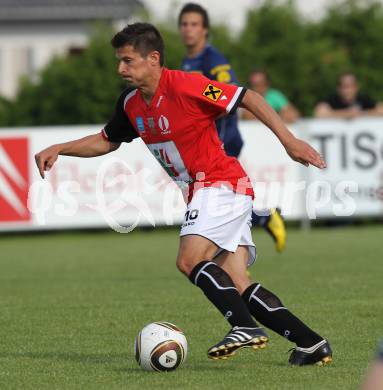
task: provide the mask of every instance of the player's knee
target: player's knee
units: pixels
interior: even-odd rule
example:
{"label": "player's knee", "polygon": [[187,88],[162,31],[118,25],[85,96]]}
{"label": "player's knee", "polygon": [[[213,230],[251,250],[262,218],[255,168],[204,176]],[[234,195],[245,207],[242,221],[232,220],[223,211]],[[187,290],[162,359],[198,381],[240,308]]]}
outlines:
{"label": "player's knee", "polygon": [[178,256],[176,263],[176,265],[179,271],[187,276],[189,276],[192,271],[198,262],[199,261],[197,261],[191,257],[185,256]]}
{"label": "player's knee", "polygon": [[177,268],[188,277],[192,271],[195,267],[198,264],[202,261],[211,260],[212,257],[215,250],[214,248],[199,247],[197,245],[193,245],[193,241],[189,241],[189,245],[181,245],[181,247],[177,257],[176,264]]}
{"label": "player's knee", "polygon": [[247,289],[251,284],[251,283],[248,278],[242,278],[238,280],[235,280],[235,282],[233,278],[233,280],[235,285],[239,293],[242,295]]}

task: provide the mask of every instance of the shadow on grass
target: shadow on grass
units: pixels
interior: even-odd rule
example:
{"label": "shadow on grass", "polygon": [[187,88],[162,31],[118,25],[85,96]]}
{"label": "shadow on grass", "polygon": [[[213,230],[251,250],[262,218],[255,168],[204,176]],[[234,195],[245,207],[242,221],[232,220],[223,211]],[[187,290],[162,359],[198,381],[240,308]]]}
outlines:
{"label": "shadow on grass", "polygon": [[[106,369],[120,374],[135,373],[143,372],[142,370],[136,363],[132,355],[128,353],[112,354],[114,353],[104,354],[89,354],[74,352],[1,352],[0,359],[24,359],[47,360],[67,362],[94,365],[104,365]],[[209,372],[221,375],[227,372],[231,372],[240,366],[246,366],[250,362],[238,362],[234,361],[226,362],[215,362],[207,360],[206,362],[187,362],[183,368],[192,372]],[[266,361],[262,362],[263,367],[267,367],[292,368],[283,362],[274,360],[272,361]]]}
{"label": "shadow on grass", "polygon": [[65,361],[78,363],[91,364],[102,364],[121,363],[121,360],[124,360],[128,362],[131,358],[131,354],[86,354],[74,352],[12,352],[8,353],[0,353],[0,358],[12,358],[17,359],[21,358],[38,359],[48,360]]}
{"label": "shadow on grass", "polygon": [[[232,371],[233,367],[220,365],[200,364],[194,364],[192,365],[186,365],[182,367],[183,369],[188,371],[189,372],[193,371],[198,372],[216,372],[216,373],[220,372],[220,374],[225,371]],[[143,370],[137,366],[137,367],[133,368],[131,367],[127,367],[113,368],[112,371],[119,373],[124,373],[143,372]],[[175,371],[171,371],[166,374],[171,375]]]}
{"label": "shadow on grass", "polygon": [[[7,352],[9,353],[2,352],[0,355],[0,359],[22,359],[47,360],[69,362],[94,365],[95,364],[105,365],[107,369],[122,374],[143,372],[141,368],[137,365],[132,366],[134,359],[131,354],[88,354],[73,352]],[[212,372],[221,373],[225,371],[232,371],[233,366],[224,363],[208,362],[188,365],[185,367],[188,371],[203,372]]]}

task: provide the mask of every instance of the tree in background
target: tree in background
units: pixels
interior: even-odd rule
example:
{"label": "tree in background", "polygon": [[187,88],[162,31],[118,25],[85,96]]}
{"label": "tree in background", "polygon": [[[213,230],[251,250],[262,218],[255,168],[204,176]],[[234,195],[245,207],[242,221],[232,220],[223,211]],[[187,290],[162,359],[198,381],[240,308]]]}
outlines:
{"label": "tree in background", "polygon": [[268,1],[261,8],[249,12],[246,24],[237,41],[235,53],[232,59],[236,70],[242,83],[247,83],[248,74],[255,68],[262,68],[267,71],[271,78],[273,86],[283,91],[296,106],[306,115],[310,115],[313,107],[317,100],[318,96],[332,88],[337,73],[348,66],[348,60],[345,52],[340,48],[336,48],[331,41],[316,34],[316,24],[305,21],[300,17],[292,2],[284,5],[279,5],[272,1]]}
{"label": "tree in background", "polygon": [[348,70],[354,71],[357,75],[363,89],[376,99],[383,100],[383,8],[380,2],[364,0],[347,0],[342,7],[336,6],[330,8],[327,13],[326,17],[318,23],[316,39],[326,39],[332,42],[335,47],[345,53],[349,62],[349,66]]}
{"label": "tree in background", "polygon": [[[91,37],[88,47],[82,52],[64,57],[55,57],[41,72],[37,81],[24,78],[21,83],[18,94],[12,103],[4,99],[0,100],[0,126],[30,126],[84,124],[101,124],[106,122],[111,116],[116,99],[126,85],[117,72],[118,64],[110,40],[114,33],[112,29],[104,25],[98,25]],[[183,45],[176,31],[160,28],[167,45],[166,58],[166,66],[177,69],[180,65],[183,54]]]}
{"label": "tree in background", "polygon": [[248,74],[255,68],[264,68],[270,75],[274,86],[284,92],[289,98],[306,116],[310,116],[315,105],[320,99],[325,98],[334,91],[337,77],[342,72],[352,70],[360,77],[362,88],[377,99],[383,100],[383,50],[379,49],[383,47],[383,8],[379,2],[366,0],[347,0],[330,8],[323,19],[317,22],[304,20],[299,15],[293,1],[281,5],[278,1],[268,0],[260,7],[249,12],[245,26],[236,41],[228,39],[226,46],[221,38],[218,45],[231,61],[241,83],[246,85]]}
{"label": "tree in background", "polygon": [[160,25],[159,28],[160,31],[165,43],[165,66],[171,69],[179,69],[181,64],[184,53],[184,47],[177,30],[173,29],[170,29],[164,25]]}
{"label": "tree in background", "polygon": [[[379,100],[383,100],[383,27],[383,8],[379,2],[366,0],[348,0],[329,9],[325,17],[317,22],[304,20],[299,15],[292,1],[283,5],[273,0],[267,0],[263,6],[249,12],[246,23],[241,33],[235,38],[225,26],[214,26],[211,30],[211,40],[228,58],[232,64],[241,84],[246,84],[248,75],[254,68],[264,68],[270,74],[274,88],[281,89],[306,116],[310,116],[317,101],[326,97],[333,92],[338,74],[346,70],[355,71],[360,78],[363,90]],[[94,33],[86,50],[78,55],[55,59],[41,72],[38,82],[24,80],[14,102],[0,101],[0,126],[105,123],[109,118],[116,98],[125,85],[116,72],[117,63],[110,42],[113,31],[105,26]],[[165,65],[173,70],[179,68],[185,50],[178,34],[176,18],[170,16],[171,23],[159,26],[166,44]]]}
{"label": "tree in background", "polygon": [[110,44],[110,38],[113,34],[112,30],[104,26],[103,28],[98,27],[91,39],[89,45],[82,53],[62,58],[54,58],[41,73],[37,82],[25,79],[22,82],[18,95],[3,120],[9,125],[46,125],[102,123],[106,121],[111,114],[111,102],[115,102],[116,98],[123,87],[123,82],[116,72],[117,64],[113,49]]}
{"label": "tree in background", "polygon": [[11,102],[3,97],[0,96],[0,126],[6,126],[8,123],[7,119],[11,109]]}

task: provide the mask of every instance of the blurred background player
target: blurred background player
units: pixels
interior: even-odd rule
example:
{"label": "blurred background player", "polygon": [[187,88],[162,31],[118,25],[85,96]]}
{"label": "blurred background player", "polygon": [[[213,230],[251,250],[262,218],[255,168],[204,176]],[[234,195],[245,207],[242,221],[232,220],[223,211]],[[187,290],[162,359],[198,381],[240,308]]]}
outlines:
{"label": "blurred background player", "polygon": [[[220,82],[237,84],[237,80],[232,68],[226,58],[215,48],[209,44],[207,40],[209,32],[209,18],[206,10],[198,4],[192,3],[188,3],[182,9],[179,15],[178,22],[180,34],[186,49],[186,57],[184,57],[182,64],[182,70],[189,72],[198,72],[209,78]],[[277,251],[281,252],[285,248],[286,238],[286,234],[285,225],[278,209],[273,208],[269,210],[254,210],[252,214],[252,226],[261,226],[271,235],[275,242]],[[216,125],[219,136],[224,145],[224,149],[228,155],[237,158],[239,157],[243,145],[243,141],[238,128],[238,122],[237,113],[235,112],[228,116],[217,120]]]}
{"label": "blurred background player", "polygon": [[383,116],[383,103],[378,103],[368,95],[360,93],[360,87],[356,75],[350,71],[342,74],[338,77],[336,93],[326,99],[326,100],[319,102],[315,108],[314,113],[315,117],[322,118],[341,118],[350,119],[362,116]]}
{"label": "blurred background player", "polygon": [[[263,96],[266,101],[280,116],[285,123],[292,123],[299,119],[301,115],[297,108],[292,104],[284,94],[280,91],[271,87],[271,81],[267,72],[261,69],[257,69],[250,73],[249,78],[249,84],[250,88]],[[256,119],[254,115],[251,112],[241,109],[241,119],[250,120]]]}
{"label": "blurred background player", "polygon": [[360,390],[383,390],[383,339],[378,348],[377,354],[375,359],[370,368],[366,378]]}

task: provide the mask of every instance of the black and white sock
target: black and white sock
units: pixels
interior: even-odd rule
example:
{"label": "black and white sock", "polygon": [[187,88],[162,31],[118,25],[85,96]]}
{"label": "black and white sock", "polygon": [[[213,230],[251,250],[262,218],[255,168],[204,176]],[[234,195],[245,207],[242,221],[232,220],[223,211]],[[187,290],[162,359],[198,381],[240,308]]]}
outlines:
{"label": "black and white sock", "polygon": [[204,261],[195,266],[189,277],[192,283],[201,288],[204,293],[207,297],[223,315],[225,318],[232,326],[255,328],[257,326],[241,296],[235,286],[231,278],[223,269],[212,262],[208,261]]}
{"label": "black and white sock", "polygon": [[257,283],[255,283],[246,289],[242,296],[249,310],[256,320],[275,332],[293,342],[302,348],[309,348],[324,339],[307,326],[299,319],[290,312],[282,303],[278,297]]}

